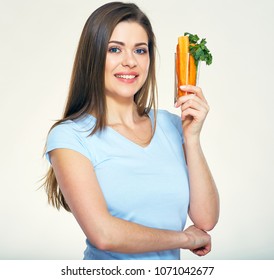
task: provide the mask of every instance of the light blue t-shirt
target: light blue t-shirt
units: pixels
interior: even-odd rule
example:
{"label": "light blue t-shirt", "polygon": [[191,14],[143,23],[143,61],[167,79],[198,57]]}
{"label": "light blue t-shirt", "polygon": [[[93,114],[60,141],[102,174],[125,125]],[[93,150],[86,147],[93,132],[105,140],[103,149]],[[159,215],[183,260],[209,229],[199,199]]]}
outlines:
{"label": "light blue t-shirt", "polygon": [[[91,115],[72,121],[67,121],[53,128],[48,137],[46,155],[49,160],[48,152],[57,148],[66,148],[74,150],[84,155],[91,161],[111,215],[135,223],[154,228],[181,231],[185,225],[189,203],[189,188],[187,168],[182,147],[183,141],[181,118],[164,110],[158,110],[157,117],[156,131],[148,147],[141,147],[123,136],[108,126],[102,131],[90,136],[91,130],[97,120]],[[87,247],[84,253],[84,259],[136,259],[141,260],[180,259],[180,249],[138,254],[127,254],[98,250],[87,240]],[[150,111],[149,116],[153,125],[153,111]]]}

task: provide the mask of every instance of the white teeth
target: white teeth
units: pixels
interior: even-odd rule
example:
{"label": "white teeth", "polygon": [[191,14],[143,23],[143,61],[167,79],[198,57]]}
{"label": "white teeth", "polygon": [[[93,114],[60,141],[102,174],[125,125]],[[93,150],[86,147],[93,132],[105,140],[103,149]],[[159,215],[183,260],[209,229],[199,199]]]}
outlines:
{"label": "white teeth", "polygon": [[114,75],[118,78],[128,79],[132,79],[136,77],[135,75]]}

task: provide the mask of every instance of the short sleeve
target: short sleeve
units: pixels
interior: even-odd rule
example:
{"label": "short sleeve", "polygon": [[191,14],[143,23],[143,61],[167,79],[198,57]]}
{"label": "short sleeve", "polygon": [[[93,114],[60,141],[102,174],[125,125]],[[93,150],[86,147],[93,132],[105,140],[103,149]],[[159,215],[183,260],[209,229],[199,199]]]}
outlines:
{"label": "short sleeve", "polygon": [[51,163],[49,155],[49,152],[55,149],[59,148],[63,148],[70,149],[76,151],[80,153],[86,157],[91,160],[90,152],[88,151],[85,139],[83,134],[80,129],[76,127],[72,121],[68,121],[58,125],[53,128],[49,133],[47,138],[46,149],[45,155],[48,161]]}

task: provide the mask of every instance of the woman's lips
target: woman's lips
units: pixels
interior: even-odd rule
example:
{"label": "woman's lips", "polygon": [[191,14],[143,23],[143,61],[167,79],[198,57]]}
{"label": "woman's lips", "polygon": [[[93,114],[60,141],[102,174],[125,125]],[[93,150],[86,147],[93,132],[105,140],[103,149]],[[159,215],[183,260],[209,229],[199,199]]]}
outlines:
{"label": "woman's lips", "polygon": [[133,82],[137,79],[138,75],[138,74],[134,72],[134,73],[132,72],[130,73],[118,73],[114,75],[115,77],[121,81],[131,83],[129,82]]}

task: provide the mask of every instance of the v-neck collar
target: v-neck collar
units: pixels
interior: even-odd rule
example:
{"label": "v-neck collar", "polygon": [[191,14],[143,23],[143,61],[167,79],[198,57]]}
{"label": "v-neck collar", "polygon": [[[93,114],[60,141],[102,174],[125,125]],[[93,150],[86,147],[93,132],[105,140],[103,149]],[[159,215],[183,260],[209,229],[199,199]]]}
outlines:
{"label": "v-neck collar", "polygon": [[[129,144],[142,150],[146,150],[150,148],[153,143],[154,137],[154,135],[153,134],[152,138],[149,143],[145,146],[143,146],[137,143],[123,135],[111,127],[110,126],[106,126],[105,129],[110,133],[111,133],[117,137],[118,137],[124,142]],[[154,129],[154,114],[153,110],[150,110],[147,115],[149,118],[151,124],[152,132]],[[96,117],[90,114],[86,115],[96,121],[97,121]],[[154,134],[157,132],[155,130],[155,132]]]}

